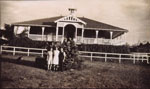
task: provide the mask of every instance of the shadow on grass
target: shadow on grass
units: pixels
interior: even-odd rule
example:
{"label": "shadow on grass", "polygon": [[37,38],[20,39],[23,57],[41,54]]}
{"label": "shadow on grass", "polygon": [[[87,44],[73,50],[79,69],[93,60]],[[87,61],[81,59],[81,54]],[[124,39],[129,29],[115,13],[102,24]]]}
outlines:
{"label": "shadow on grass", "polygon": [[3,62],[7,62],[16,64],[21,65],[32,67],[37,68],[44,69],[46,68],[42,65],[38,65],[35,61],[29,61],[22,59],[24,60],[18,60],[20,61],[16,60],[19,58],[13,59],[15,58],[10,58],[0,57],[0,61]]}

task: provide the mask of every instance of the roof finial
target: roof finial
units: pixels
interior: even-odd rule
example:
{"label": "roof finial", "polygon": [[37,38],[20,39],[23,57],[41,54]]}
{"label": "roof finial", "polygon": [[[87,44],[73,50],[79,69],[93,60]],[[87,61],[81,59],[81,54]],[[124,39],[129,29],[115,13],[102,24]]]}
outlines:
{"label": "roof finial", "polygon": [[69,10],[71,15],[73,15],[75,11],[76,11],[78,10],[74,8],[70,8],[67,10]]}

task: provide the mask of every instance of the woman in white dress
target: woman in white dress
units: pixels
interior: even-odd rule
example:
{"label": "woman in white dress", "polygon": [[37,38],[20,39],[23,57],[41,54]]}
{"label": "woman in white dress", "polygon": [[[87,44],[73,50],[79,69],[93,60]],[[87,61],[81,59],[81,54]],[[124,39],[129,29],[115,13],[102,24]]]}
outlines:
{"label": "woman in white dress", "polygon": [[57,47],[56,48],[54,51],[54,57],[53,62],[54,66],[54,70],[55,72],[58,68],[59,60],[59,51]]}
{"label": "woman in white dress", "polygon": [[53,62],[53,49],[51,48],[48,52],[47,61],[48,67],[47,65],[48,68],[46,69],[51,70]]}

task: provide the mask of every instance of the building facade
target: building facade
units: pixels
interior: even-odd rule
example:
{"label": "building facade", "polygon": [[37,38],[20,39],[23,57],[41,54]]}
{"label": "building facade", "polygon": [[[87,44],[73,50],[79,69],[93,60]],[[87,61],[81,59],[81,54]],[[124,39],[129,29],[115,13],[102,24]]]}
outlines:
{"label": "building facade", "polygon": [[126,43],[125,37],[126,39],[126,34],[128,31],[128,30],[114,26],[104,23],[90,19],[83,17],[76,17],[74,14],[75,9],[69,9],[69,10],[71,13],[67,16],[58,16],[50,18],[41,19],[28,21],[21,22],[15,23],[12,24],[14,28],[14,32],[16,35],[20,33],[25,30],[26,30],[29,38],[33,40],[44,41],[61,41],[61,43],[64,39],[65,38],[70,38],[74,39],[77,44],[82,44],[80,43],[87,44],[95,44],[114,45],[122,45]]}

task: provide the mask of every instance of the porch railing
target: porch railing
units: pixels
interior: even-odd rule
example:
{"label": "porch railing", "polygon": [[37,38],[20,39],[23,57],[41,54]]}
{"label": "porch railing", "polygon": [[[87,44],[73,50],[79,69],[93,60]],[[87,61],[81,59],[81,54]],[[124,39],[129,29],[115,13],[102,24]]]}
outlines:
{"label": "porch railing", "polygon": [[[100,44],[111,45],[109,44],[116,45],[123,44],[123,40],[116,39],[112,39],[112,42],[111,39],[97,38],[99,39],[94,38],[91,38],[83,37],[83,41],[81,36],[77,36],[77,43],[93,44]],[[44,36],[37,34],[29,34],[29,38],[33,39],[31,40],[45,41],[55,41],[56,40],[56,36],[54,35],[42,35]],[[64,37],[62,35],[58,35],[58,41],[62,41],[62,37]]]}

